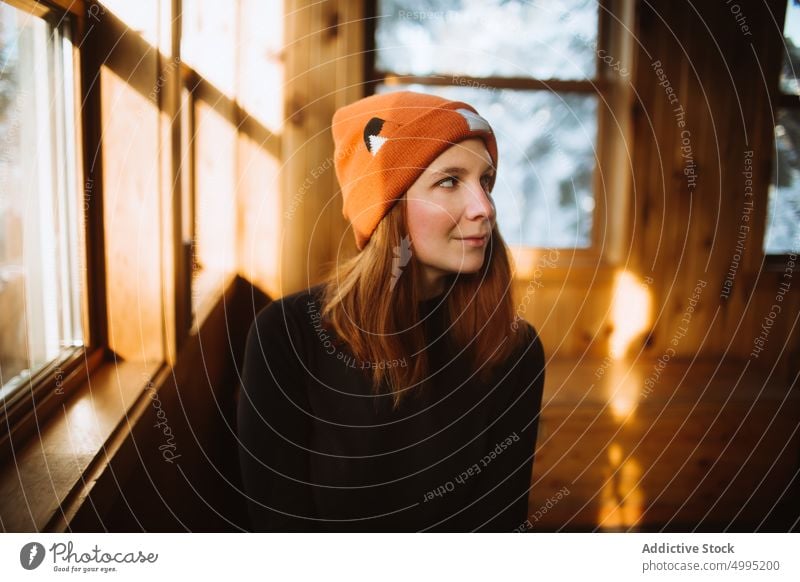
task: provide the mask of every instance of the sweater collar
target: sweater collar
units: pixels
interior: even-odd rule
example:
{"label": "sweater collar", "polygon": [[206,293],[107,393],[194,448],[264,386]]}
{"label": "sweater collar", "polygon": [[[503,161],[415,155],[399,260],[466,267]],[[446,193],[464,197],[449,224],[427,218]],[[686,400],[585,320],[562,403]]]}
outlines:
{"label": "sweater collar", "polygon": [[435,296],[419,301],[418,304],[419,311],[421,315],[429,314],[435,310],[439,312],[445,304],[447,291],[443,291]]}

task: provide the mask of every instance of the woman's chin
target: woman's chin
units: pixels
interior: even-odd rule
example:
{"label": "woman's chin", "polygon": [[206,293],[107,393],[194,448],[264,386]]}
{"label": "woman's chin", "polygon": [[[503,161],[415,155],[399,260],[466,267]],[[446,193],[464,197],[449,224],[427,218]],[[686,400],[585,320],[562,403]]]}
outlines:
{"label": "woman's chin", "polygon": [[480,260],[472,259],[464,256],[463,261],[460,257],[451,263],[452,268],[448,270],[453,273],[468,274],[479,272],[483,264],[483,259],[481,256]]}

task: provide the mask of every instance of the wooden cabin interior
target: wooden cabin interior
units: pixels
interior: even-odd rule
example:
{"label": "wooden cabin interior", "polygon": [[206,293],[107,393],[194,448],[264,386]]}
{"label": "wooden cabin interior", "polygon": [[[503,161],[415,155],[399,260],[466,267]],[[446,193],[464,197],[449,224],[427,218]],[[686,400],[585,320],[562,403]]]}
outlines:
{"label": "wooden cabin interior", "polygon": [[0,5],[2,180],[0,211],[0,375],[4,420],[0,435],[0,530],[7,532],[235,532],[249,529],[236,452],[236,403],[245,336],[257,312],[274,299],[317,283],[334,264],[357,253],[333,167],[333,111],[366,95],[405,88],[461,97],[475,104],[498,131],[501,147],[497,220],[515,261],[512,291],[519,314],[536,327],[546,348],[547,373],[530,498],[531,531],[797,531],[800,518],[800,331],[800,267],[800,72],[800,10],[792,0],[705,2],[650,0],[459,1],[307,0],[4,0]]}

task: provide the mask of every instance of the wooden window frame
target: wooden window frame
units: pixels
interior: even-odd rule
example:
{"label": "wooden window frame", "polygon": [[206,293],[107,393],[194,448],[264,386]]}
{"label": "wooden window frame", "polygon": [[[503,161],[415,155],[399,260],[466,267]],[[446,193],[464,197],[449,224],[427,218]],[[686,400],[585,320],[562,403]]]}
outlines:
{"label": "wooden window frame", "polygon": [[32,375],[27,384],[29,388],[20,388],[4,401],[0,410],[0,421],[9,429],[0,433],[0,462],[6,461],[12,454],[12,447],[17,447],[35,433],[44,421],[66,401],[108,357],[105,284],[105,266],[102,199],[99,161],[92,163],[92,154],[98,146],[100,137],[99,116],[99,101],[92,99],[88,80],[92,78],[90,56],[79,48],[79,41],[86,33],[85,3],[81,0],[2,0],[8,4],[49,21],[68,20],[73,50],[75,109],[75,143],[79,183],[84,185],[84,197],[87,184],[91,184],[92,203],[84,214],[83,228],[86,247],[78,250],[85,255],[86,267],[84,293],[81,298],[84,345],[63,352]]}

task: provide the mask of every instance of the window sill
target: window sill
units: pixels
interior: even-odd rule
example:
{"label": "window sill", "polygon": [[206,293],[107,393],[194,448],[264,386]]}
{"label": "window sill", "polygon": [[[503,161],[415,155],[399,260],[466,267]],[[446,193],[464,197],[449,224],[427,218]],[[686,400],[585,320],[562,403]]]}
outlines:
{"label": "window sill", "polygon": [[83,385],[78,388],[69,400],[42,425],[38,427],[33,436],[20,445],[12,446],[12,455],[4,464],[0,477],[0,512],[3,530],[7,532],[64,532],[68,524],[90,492],[94,484],[149,403],[145,389],[162,366],[161,362],[148,365],[134,362],[107,362],[95,371]]}
{"label": "window sill", "polygon": [[782,273],[786,272],[787,267],[793,267],[795,266],[788,263],[791,258],[791,254],[786,254],[768,254],[764,256],[764,271],[770,273],[782,274]]}

